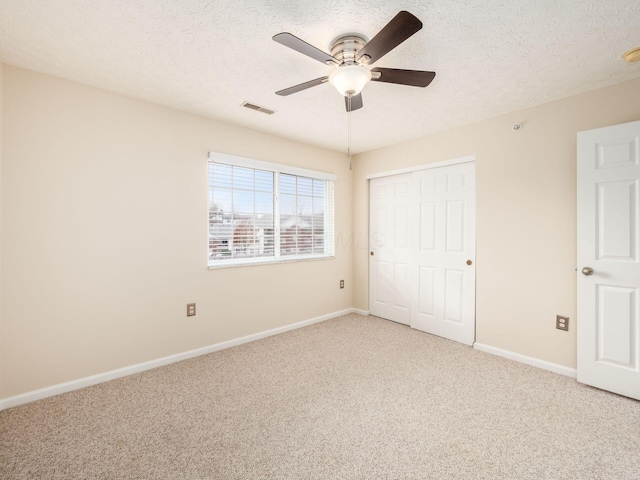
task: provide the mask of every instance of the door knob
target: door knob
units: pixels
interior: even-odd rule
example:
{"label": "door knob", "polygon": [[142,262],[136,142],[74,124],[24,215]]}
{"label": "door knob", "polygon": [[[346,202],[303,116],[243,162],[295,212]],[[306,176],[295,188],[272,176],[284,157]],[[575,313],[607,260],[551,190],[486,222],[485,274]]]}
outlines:
{"label": "door knob", "polygon": [[581,271],[582,274],[586,276],[589,276],[593,274],[594,272],[594,270],[592,268],[588,267],[583,267]]}
{"label": "door knob", "polygon": [[374,256],[374,252],[372,250],[370,253],[371,256]]}
{"label": "door knob", "polygon": [[468,265],[472,265],[473,261],[472,263],[472,259],[471,261],[470,259],[466,261],[467,266]]}

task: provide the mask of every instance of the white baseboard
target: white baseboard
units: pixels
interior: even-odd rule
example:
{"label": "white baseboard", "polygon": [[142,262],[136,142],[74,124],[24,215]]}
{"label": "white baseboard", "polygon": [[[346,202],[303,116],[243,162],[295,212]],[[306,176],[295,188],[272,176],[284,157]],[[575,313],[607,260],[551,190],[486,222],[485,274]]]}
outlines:
{"label": "white baseboard", "polygon": [[546,370],[573,378],[577,378],[577,373],[576,369],[571,368],[542,360],[495,347],[478,343],[474,343],[474,348],[480,351],[498,356],[519,362],[525,364]]}
{"label": "white baseboard", "polygon": [[370,314],[371,313],[367,310],[364,310],[352,308],[352,313],[355,313],[364,316],[369,316]]}
{"label": "white baseboard", "polygon": [[361,313],[357,309],[350,308],[299,322],[212,345],[149,361],[98,374],[28,392],[0,400],[0,411],[13,407],[94,385],[177,362],[229,348],[279,334],[351,313]]}

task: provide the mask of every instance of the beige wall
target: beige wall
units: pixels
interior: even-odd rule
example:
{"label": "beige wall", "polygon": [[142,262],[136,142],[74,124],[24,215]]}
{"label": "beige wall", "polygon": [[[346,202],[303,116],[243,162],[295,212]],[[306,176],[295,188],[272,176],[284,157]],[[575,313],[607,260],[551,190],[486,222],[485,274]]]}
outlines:
{"label": "beige wall", "polygon": [[[146,103],[56,78],[4,66],[4,86],[2,165],[2,317],[4,321],[0,354],[3,367],[1,398],[248,335],[352,307],[352,252],[349,245],[337,244],[336,259],[262,266],[208,270],[206,264],[207,234],[207,154],[208,150],[336,173],[336,231],[342,238],[351,234],[351,175],[345,155]],[[186,303],[197,302],[198,315],[192,319],[185,317]],[[346,280],[346,289],[339,290],[339,279]]]}
{"label": "beige wall", "polygon": [[[356,156],[352,173],[343,154],[312,147],[251,130],[153,105],[104,91],[4,65],[1,71],[0,223],[0,399],[6,397],[235,338],[352,307],[368,310],[367,184],[365,175],[471,155],[477,158],[477,342],[575,368],[575,233],[575,139],[578,131],[640,119],[640,79]],[[206,268],[207,219],[206,158],[209,150],[336,173],[336,260],[212,270]],[[553,322],[557,313],[571,316],[570,333],[556,331]],[[198,316],[186,319],[184,304],[197,301]],[[515,121],[523,124],[522,131],[511,130]],[[338,280],[345,279],[346,289],[338,290]]]}
{"label": "beige wall", "polygon": [[[354,238],[367,239],[367,175],[472,155],[476,155],[477,177],[477,272],[476,342],[569,367],[576,366],[576,136],[581,131],[640,119],[639,79],[499,117],[357,156],[354,163]],[[360,241],[354,257],[355,308],[368,309],[368,259],[366,242]],[[569,333],[555,330],[555,314],[568,315],[571,319]],[[512,131],[512,125],[519,122],[524,126],[520,131]]]}

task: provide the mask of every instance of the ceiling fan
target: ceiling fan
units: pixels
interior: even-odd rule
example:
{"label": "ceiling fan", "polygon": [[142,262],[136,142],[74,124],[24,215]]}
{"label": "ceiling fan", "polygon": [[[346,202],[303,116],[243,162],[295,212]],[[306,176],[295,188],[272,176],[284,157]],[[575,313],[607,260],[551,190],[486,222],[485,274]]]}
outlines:
{"label": "ceiling fan", "polygon": [[435,77],[436,72],[387,68],[367,68],[421,29],[423,24],[418,18],[406,11],[400,11],[383,29],[368,42],[361,35],[352,34],[337,38],[331,45],[331,55],[287,32],[276,34],[272,40],[321,62],[336,67],[329,75],[305,82],[276,92],[277,95],[286,96],[328,82],[334,86],[345,98],[345,104],[348,112],[361,108],[363,104],[361,91],[369,81],[374,81],[420,87],[427,87]]}

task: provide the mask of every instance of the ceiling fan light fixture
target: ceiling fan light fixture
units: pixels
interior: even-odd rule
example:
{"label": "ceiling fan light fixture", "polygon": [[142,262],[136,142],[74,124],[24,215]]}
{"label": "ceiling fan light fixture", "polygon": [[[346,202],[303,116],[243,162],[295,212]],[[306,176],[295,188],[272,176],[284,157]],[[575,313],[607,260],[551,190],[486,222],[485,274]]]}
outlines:
{"label": "ceiling fan light fixture", "polygon": [[371,71],[360,65],[347,65],[345,66],[339,67],[329,75],[329,83],[333,86],[345,97],[358,95],[364,87],[371,79]]}

